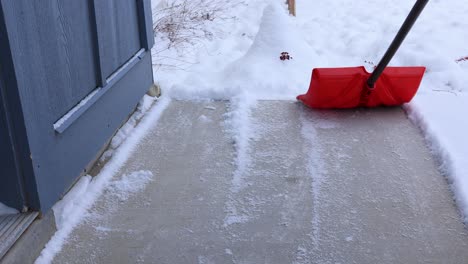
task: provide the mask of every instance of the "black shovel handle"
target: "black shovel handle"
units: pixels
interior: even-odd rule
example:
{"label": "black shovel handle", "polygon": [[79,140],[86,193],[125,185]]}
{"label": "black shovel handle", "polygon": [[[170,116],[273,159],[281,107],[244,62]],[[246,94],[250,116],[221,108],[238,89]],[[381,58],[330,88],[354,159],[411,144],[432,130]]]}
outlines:
{"label": "black shovel handle", "polygon": [[414,24],[426,5],[430,0],[417,0],[411,11],[401,27],[399,31],[390,46],[381,60],[367,81],[368,88],[373,88],[376,82],[383,72],[395,54],[409,32]]}

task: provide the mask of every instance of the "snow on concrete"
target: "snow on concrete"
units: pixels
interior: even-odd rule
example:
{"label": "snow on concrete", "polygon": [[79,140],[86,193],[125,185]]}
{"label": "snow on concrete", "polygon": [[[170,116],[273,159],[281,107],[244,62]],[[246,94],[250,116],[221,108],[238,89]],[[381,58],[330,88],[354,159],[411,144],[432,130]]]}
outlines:
{"label": "snow on concrete", "polygon": [[140,101],[135,112],[129,119],[117,132],[112,139],[110,145],[109,149],[104,152],[100,159],[102,163],[106,161],[111,157],[114,152],[126,139],[134,130],[138,123],[144,115],[152,106],[156,99],[148,95],[144,95],[144,96]]}
{"label": "snow on concrete", "polygon": [[246,172],[251,164],[250,149],[251,145],[250,143],[255,133],[252,126],[251,115],[252,108],[255,107],[256,101],[250,96],[244,93],[244,95],[237,97],[231,99],[230,105],[230,109],[226,114],[227,121],[226,122],[228,132],[230,132],[232,136],[236,150],[236,155],[235,159],[236,169],[233,175],[231,191],[237,192],[246,186]]}
{"label": "snow on concrete", "polygon": [[320,239],[321,227],[320,223],[321,219],[319,203],[322,198],[321,193],[322,187],[326,180],[327,171],[324,164],[325,164],[321,156],[322,150],[321,144],[317,139],[317,132],[316,123],[314,123],[304,114],[300,115],[301,125],[301,134],[307,144],[303,148],[303,152],[308,158],[307,162],[308,164],[307,169],[312,179],[311,185],[314,207],[313,205],[312,224],[312,240],[314,249],[318,249]]}
{"label": "snow on concrete", "polygon": [[468,115],[468,94],[455,94],[443,92],[436,96],[432,94],[420,94],[410,105],[405,106],[411,120],[421,128],[430,147],[433,153],[438,159],[440,163],[440,169],[447,177],[455,196],[455,198],[462,212],[464,212],[464,219],[468,224],[468,140],[466,139],[468,128],[468,122],[465,120]]}
{"label": "snow on concrete", "polygon": [[[228,21],[215,21],[209,26],[213,33],[213,37],[184,50],[170,50],[159,53],[159,57],[176,57],[179,61],[191,62],[182,69],[175,67],[158,67],[155,71],[155,78],[172,98],[195,99],[201,98],[216,99],[233,99],[247,93],[253,99],[275,99],[294,100],[296,95],[307,91],[313,67],[342,67],[364,65],[370,72],[379,61],[412,7],[415,1],[396,0],[382,1],[315,0],[297,0],[297,17],[288,16],[283,0],[253,0],[228,10],[226,16],[236,18]],[[389,65],[396,66],[426,66],[427,70],[419,91],[413,102],[406,106],[413,120],[421,126],[434,152],[440,159],[443,170],[452,184],[455,197],[467,220],[468,214],[467,157],[466,138],[452,133],[468,134],[468,128],[465,121],[461,119],[466,113],[468,86],[468,61],[459,59],[468,56],[465,40],[468,36],[466,14],[468,7],[463,1],[449,0],[434,0],[429,2],[413,29]],[[294,59],[280,62],[279,56],[282,51],[288,52]]]}
{"label": "snow on concrete", "polygon": [[121,201],[127,200],[131,195],[140,191],[144,189],[148,183],[152,181],[154,176],[152,172],[145,170],[138,171],[128,174],[126,174],[120,179],[112,182],[108,188],[109,191],[114,195]]}
{"label": "snow on concrete", "polygon": [[2,215],[6,215],[15,214],[19,213],[19,211],[13,208],[11,208],[0,202],[0,216]]}
{"label": "snow on concrete", "polygon": [[[155,126],[164,111],[170,103],[170,98],[161,98],[146,114],[141,121],[138,126],[115,151],[112,157],[96,177],[86,176],[82,177],[64,198],[53,207],[54,213],[56,217],[57,231],[48,243],[36,261],[37,264],[50,263],[54,257],[61,249],[74,228],[86,217],[89,210],[105,189],[110,188],[116,190],[120,198],[124,197],[130,193],[140,190],[146,182],[150,180],[150,175],[146,172],[138,172],[123,177],[120,182],[112,182],[112,180],[135,150],[138,145],[147,132],[149,130]],[[141,107],[139,111],[133,115],[142,115],[142,109],[148,109],[148,104],[144,102],[141,103],[147,107]],[[126,188],[130,182],[136,183],[135,188],[137,189]]]}
{"label": "snow on concrete", "polygon": [[254,134],[252,123],[252,108],[255,107],[256,101],[252,96],[245,93],[230,100],[230,109],[226,114],[226,124],[227,130],[231,135],[236,150],[235,157],[235,170],[233,173],[231,181],[230,192],[225,207],[226,215],[223,226],[226,227],[233,224],[243,223],[248,222],[250,218],[247,214],[242,213],[234,196],[237,193],[247,186],[248,179],[246,178],[248,175],[248,170],[252,162],[250,153],[251,149],[251,141]]}

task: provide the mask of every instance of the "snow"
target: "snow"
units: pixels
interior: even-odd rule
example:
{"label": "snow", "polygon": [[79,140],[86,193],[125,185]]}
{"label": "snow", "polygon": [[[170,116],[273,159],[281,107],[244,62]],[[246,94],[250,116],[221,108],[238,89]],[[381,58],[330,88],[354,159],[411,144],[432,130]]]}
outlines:
{"label": "snow", "polygon": [[15,214],[19,213],[17,209],[11,208],[0,202],[0,216],[5,215]]}
{"label": "snow", "polygon": [[430,147],[434,155],[438,158],[440,165],[440,169],[448,178],[450,184],[455,195],[455,198],[462,212],[464,212],[464,219],[468,224],[468,140],[466,139],[468,128],[468,122],[465,121],[468,114],[468,94],[439,93],[437,96],[430,94],[421,94],[409,105],[405,107],[411,120],[421,128]]}
{"label": "snow", "polygon": [[[309,84],[311,71],[315,67],[343,67],[364,65],[370,72],[379,61],[412,7],[415,1],[396,0],[380,1],[315,0],[297,0],[297,17],[288,16],[283,0],[253,0],[229,10],[225,16],[237,18],[231,21],[214,21],[208,28],[215,33],[212,38],[180,50],[172,49],[156,53],[154,61],[168,63],[168,57],[189,63],[172,67],[155,67],[154,78],[171,98],[195,100],[201,98],[231,100],[231,114],[227,123],[236,124],[235,131],[231,131],[235,139],[237,154],[236,163],[239,167],[234,175],[233,188],[242,184],[242,171],[249,163],[248,149],[249,113],[255,106],[255,100],[273,99],[294,100],[296,95],[306,92]],[[392,66],[426,66],[427,70],[419,91],[414,100],[405,107],[411,118],[424,132],[428,144],[439,159],[442,171],[448,178],[460,209],[468,222],[468,152],[467,141],[468,127],[462,118],[468,114],[467,106],[468,61],[459,59],[468,56],[465,40],[468,36],[466,14],[468,8],[463,1],[447,0],[434,0],[429,3],[391,63]],[[288,52],[294,59],[280,62],[279,57],[282,51]],[[324,123],[314,125],[332,128],[338,124]],[[243,103],[241,97],[250,101]]]}
{"label": "snow", "polygon": [[226,115],[227,121],[228,132],[230,132],[233,139],[236,150],[236,156],[235,161],[236,169],[233,175],[231,190],[233,192],[237,192],[243,188],[246,183],[244,178],[251,162],[250,155],[250,141],[254,133],[252,130],[251,119],[251,110],[255,103],[248,94],[231,99],[230,110]]}
{"label": "snow", "polygon": [[139,192],[144,189],[149,182],[153,180],[153,174],[151,171],[144,170],[140,171],[137,171],[130,174],[126,174],[119,180],[112,182],[108,188],[112,194],[116,196],[121,201],[128,200],[131,194]]}
{"label": "snow", "polygon": [[[310,52],[307,44],[295,28],[293,23],[289,18],[284,6],[277,2],[275,4],[266,6],[263,12],[255,9],[243,10],[248,14],[256,11],[260,21],[258,32],[251,32],[252,25],[248,24],[233,25],[237,28],[226,42],[227,48],[231,49],[234,44],[236,49],[225,52],[229,54],[218,54],[217,58],[199,58],[208,62],[193,65],[185,80],[170,85],[164,83],[170,81],[164,78],[173,74],[166,73],[154,76],[169,90],[171,97],[181,99],[207,98],[212,99],[227,99],[238,96],[244,93],[248,93],[250,97],[262,99],[294,99],[297,94],[302,91],[305,84],[309,81],[310,73],[310,62],[314,57],[314,52]],[[287,51],[293,56],[293,60],[285,61],[278,60],[282,51]],[[218,66],[223,62],[228,62],[222,67]],[[255,1],[248,7],[256,6]],[[209,61],[216,65],[206,65]],[[302,54],[296,58],[295,54]],[[238,58],[232,61],[233,57]]]}
{"label": "snow", "polygon": [[[53,258],[61,249],[69,236],[74,229],[87,215],[88,210],[92,207],[95,202],[106,189],[110,188],[116,191],[120,199],[127,197],[128,194],[142,189],[147,182],[151,179],[152,175],[145,171],[124,176],[120,182],[112,182],[112,180],[124,165],[126,161],[132,154],[148,130],[155,126],[164,111],[170,103],[170,98],[161,98],[154,107],[149,110],[140,122],[137,127],[115,151],[112,157],[96,177],[86,176],[82,177],[60,202],[58,202],[53,208],[56,219],[57,231],[48,243],[35,263],[39,264],[52,262]],[[148,110],[148,103],[146,98],[139,104],[143,106],[133,115],[142,116],[144,109]],[[128,187],[133,183],[133,187]]]}
{"label": "snow", "polygon": [[92,99],[101,89],[102,88],[97,88],[88,95],[75,106],[61,118],[53,124],[54,129],[58,129],[61,126],[76,112],[81,108],[88,103],[88,101]]}
{"label": "snow", "polygon": [[301,125],[301,134],[307,143],[304,147],[303,152],[308,158],[307,162],[308,164],[307,168],[309,175],[313,175],[313,177],[311,186],[314,204],[313,209],[312,227],[313,231],[312,235],[314,248],[318,250],[318,244],[321,238],[320,235],[321,232],[320,227],[321,218],[319,202],[321,198],[322,187],[326,179],[327,171],[324,164],[321,153],[323,152],[321,144],[317,139],[317,125],[311,121],[306,114],[303,113],[300,117]]}
{"label": "snow", "polygon": [[145,95],[140,101],[135,112],[124,125],[120,128],[112,139],[110,144],[109,149],[104,152],[100,159],[101,162],[104,162],[111,158],[115,150],[127,139],[129,135],[131,135],[137,125],[139,121],[150,108],[155,101],[153,97]]}

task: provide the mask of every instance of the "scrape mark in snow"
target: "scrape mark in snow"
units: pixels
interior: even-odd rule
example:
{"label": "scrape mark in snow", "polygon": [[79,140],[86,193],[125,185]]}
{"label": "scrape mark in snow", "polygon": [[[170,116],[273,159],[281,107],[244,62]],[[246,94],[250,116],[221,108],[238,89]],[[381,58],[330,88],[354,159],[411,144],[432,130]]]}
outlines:
{"label": "scrape mark in snow", "polygon": [[230,132],[233,138],[236,154],[235,161],[236,169],[233,174],[231,189],[232,192],[237,193],[244,187],[246,183],[245,174],[251,164],[250,149],[250,142],[253,137],[253,134],[251,122],[251,111],[257,101],[246,95],[242,95],[231,99],[231,111],[226,114],[228,119],[227,122]]}
{"label": "scrape mark in snow", "polygon": [[233,172],[228,200],[225,205],[226,217],[225,217],[223,226],[226,227],[233,224],[240,223],[246,223],[249,219],[249,215],[239,212],[242,205],[243,204],[235,199],[235,195],[247,186],[246,178],[246,174],[251,164],[250,149],[251,148],[250,143],[254,135],[251,122],[251,113],[252,109],[256,104],[256,100],[246,94],[242,94],[231,99],[230,110],[226,115],[227,119],[226,124],[231,135],[232,136],[235,149],[235,161],[236,170]]}
{"label": "scrape mark in snow", "polygon": [[249,221],[250,217],[246,214],[240,214],[237,209],[232,200],[227,201],[226,210],[226,218],[225,216],[223,227],[226,227],[235,224],[245,223]]}
{"label": "scrape mark in snow", "polygon": [[321,157],[321,145],[317,138],[316,124],[311,121],[312,117],[307,115],[307,111],[304,113],[301,112],[300,120],[302,126],[301,133],[306,143],[303,149],[304,154],[308,156],[307,165],[307,169],[309,174],[312,179],[312,183],[311,186],[313,199],[312,220],[312,237],[314,249],[318,249],[320,240],[321,226],[320,204],[322,199],[321,194],[322,187],[326,179],[326,175],[327,173],[324,162]]}
{"label": "scrape mark in snow", "polygon": [[299,246],[296,251],[295,258],[295,260],[291,263],[296,264],[302,264],[311,263],[309,257],[307,248],[303,246]]}

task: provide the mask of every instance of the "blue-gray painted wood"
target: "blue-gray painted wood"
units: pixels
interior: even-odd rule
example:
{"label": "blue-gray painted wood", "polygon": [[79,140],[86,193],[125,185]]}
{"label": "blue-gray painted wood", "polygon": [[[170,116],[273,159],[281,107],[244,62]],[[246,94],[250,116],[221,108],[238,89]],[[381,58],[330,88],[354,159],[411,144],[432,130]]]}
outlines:
{"label": "blue-gray painted wood", "polygon": [[154,45],[153,24],[152,20],[152,16],[151,1],[149,0],[137,0],[139,16],[138,15],[139,20],[140,32],[140,41],[145,49],[150,50]]}
{"label": "blue-gray painted wood", "polygon": [[97,82],[98,87],[104,87],[106,84],[106,78],[103,67],[104,63],[103,60],[103,56],[105,53],[103,45],[100,45],[100,41],[99,39],[100,35],[98,31],[101,29],[97,24],[98,15],[97,11],[98,5],[100,0],[92,0],[90,5],[91,9],[91,15],[90,19],[92,24],[92,29],[94,49],[95,62],[97,70],[96,74]]}
{"label": "blue-gray painted wood", "polygon": [[99,45],[102,52],[101,56],[103,71],[106,78],[110,76],[114,72],[137,52],[141,48],[139,32],[138,16],[136,0],[95,0],[96,19],[98,27]]}
{"label": "blue-gray painted wood", "polygon": [[[21,120],[22,128],[18,126],[14,128],[15,133],[23,134],[17,141],[26,146],[27,152],[20,146],[18,156],[26,171],[20,173],[25,183],[28,207],[38,210],[47,210],[57,201],[96,156],[98,152],[130,113],[152,83],[151,57],[147,49],[131,67],[126,68],[123,74],[118,78],[107,79],[147,44],[141,43],[141,28],[136,0],[123,0],[119,1],[101,0],[94,2],[90,0],[0,0],[0,4],[3,11],[8,38],[0,41],[8,44],[12,63],[8,65],[8,70],[16,80],[7,82],[7,88],[16,91],[20,115],[12,118],[17,121]],[[57,133],[53,127],[54,123],[76,105],[100,84],[104,84],[108,89],[61,133]],[[32,171],[27,172],[28,165]]]}
{"label": "blue-gray painted wood", "polygon": [[[18,177],[15,164],[13,147],[10,138],[9,129],[6,118],[7,118],[5,109],[4,111],[3,102],[0,105],[0,158],[1,162],[0,173],[1,177],[0,178],[0,202],[14,208],[22,208],[24,201],[23,197],[18,180]],[[2,92],[3,88],[4,87],[0,87],[0,96]],[[3,86],[1,82],[0,81],[0,86]]]}
{"label": "blue-gray painted wood", "polygon": [[72,109],[73,113],[68,116],[60,125],[54,125],[55,132],[62,133],[69,127],[82,115],[94,104],[119,81],[148,53],[142,48],[137,54],[132,57],[129,61],[122,66],[112,75],[106,79],[106,86],[97,88],[98,90],[91,95],[83,105],[77,107],[77,109]]}
{"label": "blue-gray painted wood", "polygon": [[[42,78],[41,82],[48,83],[40,90],[29,88],[36,93],[36,98],[47,99],[44,103],[50,105],[48,110],[56,120],[62,116],[88,93],[97,87],[96,73],[96,66],[94,60],[89,1],[63,0],[58,1],[42,0],[32,1],[20,0],[16,1],[4,0],[5,15],[9,22],[17,23],[16,27],[10,26],[11,30],[21,28],[22,34],[14,37],[26,40],[21,42],[23,60],[34,57],[29,65],[21,65],[31,72],[33,71]],[[31,46],[25,47],[23,43],[35,43]]]}
{"label": "blue-gray painted wood", "polygon": [[39,201],[30,157],[30,153],[22,107],[19,95],[16,76],[14,71],[12,54],[7,30],[3,7],[0,1],[0,106],[0,142],[0,202],[4,203],[19,210],[26,208],[39,209]]}

